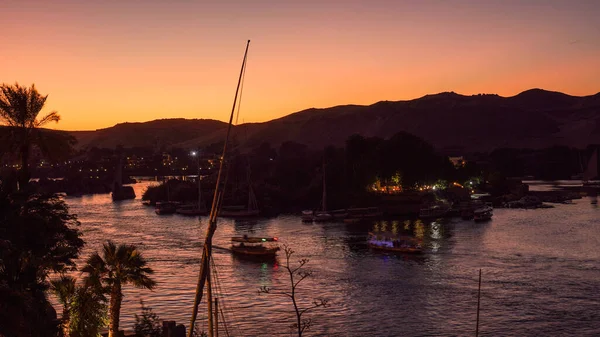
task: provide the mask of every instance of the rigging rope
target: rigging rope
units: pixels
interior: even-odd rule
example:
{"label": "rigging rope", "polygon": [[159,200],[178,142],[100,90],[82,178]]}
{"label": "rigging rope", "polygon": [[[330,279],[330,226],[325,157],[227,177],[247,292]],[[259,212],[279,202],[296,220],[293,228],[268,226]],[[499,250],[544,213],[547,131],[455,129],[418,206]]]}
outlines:
{"label": "rigging rope", "polygon": [[[230,310],[224,298],[220,297],[219,304],[220,302],[220,308],[223,319],[223,324],[225,328],[227,337],[230,333],[228,332],[225,314],[226,313],[233,317],[233,319],[228,318],[229,321],[240,322],[239,316],[234,313],[234,311]],[[215,285],[215,289],[220,295],[224,294],[218,274],[216,266],[213,259],[211,259],[212,261],[213,280],[214,280],[213,284]],[[234,325],[233,328],[237,330],[237,334],[240,336],[246,336],[242,332],[238,326]]]}
{"label": "rigging rope", "polygon": [[245,75],[247,67],[247,56],[246,58],[246,65],[243,70],[242,73],[242,77],[240,91],[240,95],[239,97],[237,110],[236,119],[235,125],[237,126],[238,125],[240,109],[241,109],[241,105],[242,101],[244,84],[245,80]]}

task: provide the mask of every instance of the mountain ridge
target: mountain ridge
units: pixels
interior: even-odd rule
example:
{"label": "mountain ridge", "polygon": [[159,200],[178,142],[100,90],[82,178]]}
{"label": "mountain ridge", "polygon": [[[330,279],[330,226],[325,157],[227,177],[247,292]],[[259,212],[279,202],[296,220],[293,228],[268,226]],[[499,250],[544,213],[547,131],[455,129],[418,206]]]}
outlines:
{"label": "mountain ridge", "polygon": [[[600,93],[587,96],[573,96],[559,92],[535,88],[507,97],[491,94],[461,95],[454,92],[445,92],[427,95],[411,100],[389,101],[379,101],[369,105],[341,105],[325,108],[309,108],[265,122],[247,123],[234,126],[234,130],[239,130],[239,137],[246,147],[253,147],[267,141],[275,146],[287,140],[305,144],[311,148],[321,148],[328,145],[341,146],[350,135],[357,133],[367,137],[376,136],[386,138],[400,131],[412,133],[426,140],[439,149],[452,149],[465,152],[488,151],[501,147],[537,148],[558,145],[581,147],[591,143],[600,143]],[[144,146],[172,146],[192,148],[222,141],[227,123],[210,119],[165,118],[146,122],[127,122],[94,131],[67,131],[79,140],[79,147],[113,147],[121,143],[124,147]]]}

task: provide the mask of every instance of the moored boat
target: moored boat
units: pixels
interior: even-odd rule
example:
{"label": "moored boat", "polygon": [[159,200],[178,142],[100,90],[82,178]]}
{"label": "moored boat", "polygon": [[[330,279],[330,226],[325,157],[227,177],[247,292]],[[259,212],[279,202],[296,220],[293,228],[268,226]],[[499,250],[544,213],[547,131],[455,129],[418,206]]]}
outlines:
{"label": "moored boat", "polygon": [[192,216],[196,216],[205,215],[208,213],[206,209],[207,208],[199,208],[198,205],[194,204],[190,204],[186,205],[182,205],[176,208],[176,213],[178,214]]}
{"label": "moored boat", "polygon": [[155,213],[158,215],[174,214],[176,211],[177,207],[177,203],[168,201],[166,202],[157,202],[155,208]]}
{"label": "moored boat", "polygon": [[232,237],[231,240],[232,244],[231,249],[232,253],[239,256],[259,258],[274,258],[280,249],[277,243],[279,238],[275,237],[249,237],[246,234],[242,237]]}
{"label": "moored boat", "polygon": [[333,216],[329,213],[325,211],[318,211],[314,213],[313,221],[318,222],[325,222],[333,220]]}
{"label": "moored boat", "polygon": [[312,222],[314,217],[314,211],[310,210],[303,210],[301,214],[301,220],[304,222]]}
{"label": "moored boat", "polygon": [[368,242],[369,249],[400,253],[423,253],[422,241],[415,237],[399,235],[387,232],[380,233],[369,233]]}
{"label": "moored boat", "polygon": [[592,180],[600,178],[598,172],[598,150],[595,150],[589,160],[585,172],[583,172],[583,179],[582,183],[583,187],[600,188],[600,180]]}
{"label": "moored boat", "polygon": [[[323,160],[323,168],[322,175],[323,173],[322,195],[321,206],[319,210],[312,212],[312,221],[317,222],[326,222],[331,221],[334,219],[333,215],[327,211],[326,176],[325,163]],[[307,210],[302,212],[302,221],[308,222],[309,212],[311,212]]]}
{"label": "moored boat", "polygon": [[487,205],[477,209],[473,212],[473,217],[474,221],[478,222],[479,221],[486,221],[491,219],[493,215],[493,208]]}
{"label": "moored boat", "polygon": [[245,206],[224,206],[219,212],[219,216],[223,217],[232,218],[238,218],[242,219],[247,218],[256,217],[260,215],[260,211],[257,209],[248,208]]}
{"label": "moored boat", "polygon": [[436,205],[431,205],[431,206],[420,209],[419,214],[419,218],[424,219],[430,219],[441,218],[447,216],[449,212],[450,208],[449,206],[442,204],[434,204]]}

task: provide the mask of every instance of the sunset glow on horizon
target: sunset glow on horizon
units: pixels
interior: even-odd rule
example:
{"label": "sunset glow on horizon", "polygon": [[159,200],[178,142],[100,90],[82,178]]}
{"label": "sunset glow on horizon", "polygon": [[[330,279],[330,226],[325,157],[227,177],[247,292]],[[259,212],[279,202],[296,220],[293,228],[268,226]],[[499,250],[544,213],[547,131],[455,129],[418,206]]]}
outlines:
{"label": "sunset glow on horizon", "polygon": [[35,84],[41,93],[50,95],[44,111],[58,110],[63,120],[52,128],[68,130],[90,130],[108,127],[118,123],[146,121],[163,118],[202,118],[228,120],[246,40],[251,40],[241,111],[240,122],[260,122],[278,118],[303,109],[348,104],[370,104],[383,100],[407,100],[447,90],[463,94],[492,93],[508,97],[535,87],[581,96],[600,92],[600,1],[474,1],[385,1],[333,0],[290,2],[270,0],[248,1],[66,1],[7,1],[0,3],[0,21],[4,27],[0,57],[0,83]]}

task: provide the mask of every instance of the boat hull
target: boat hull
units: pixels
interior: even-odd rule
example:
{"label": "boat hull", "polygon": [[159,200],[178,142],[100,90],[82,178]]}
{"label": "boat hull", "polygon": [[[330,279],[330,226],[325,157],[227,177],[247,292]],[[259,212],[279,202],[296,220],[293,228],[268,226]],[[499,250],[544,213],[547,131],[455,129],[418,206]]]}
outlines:
{"label": "boat hull", "polygon": [[244,218],[257,217],[261,214],[259,210],[250,210],[236,211],[222,210],[218,213],[220,217],[235,218]]}
{"label": "boat hull", "polygon": [[476,222],[481,222],[488,221],[492,219],[492,215],[484,215],[480,216],[474,216],[473,219]]}
{"label": "boat hull", "polygon": [[177,214],[188,216],[200,216],[207,215],[208,213],[207,211],[199,210],[190,210],[182,209],[184,210],[178,209],[176,211]]}
{"label": "boat hull", "polygon": [[131,199],[135,199],[136,195],[134,189],[130,186],[122,186],[121,188],[116,190],[111,193],[112,200],[114,201],[118,201]]}
{"label": "boat hull", "polygon": [[240,257],[251,258],[260,258],[264,259],[275,258],[279,249],[278,247],[274,248],[256,249],[250,248],[250,249],[242,247],[236,246],[231,246],[231,252],[235,255]]}

